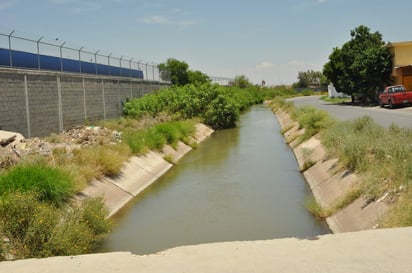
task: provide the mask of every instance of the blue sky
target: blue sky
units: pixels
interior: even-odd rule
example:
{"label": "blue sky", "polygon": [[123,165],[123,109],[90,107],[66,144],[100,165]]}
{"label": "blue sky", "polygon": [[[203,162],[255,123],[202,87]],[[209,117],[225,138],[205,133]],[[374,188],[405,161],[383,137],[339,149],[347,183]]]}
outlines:
{"label": "blue sky", "polygon": [[98,50],[119,57],[158,63],[164,62],[171,57],[187,62],[192,70],[198,70],[213,76],[233,77],[237,75],[246,75],[253,83],[259,83],[263,80],[270,85],[294,83],[297,79],[298,71],[321,70],[333,48],[341,45],[350,39],[350,30],[362,24],[367,26],[373,31],[380,31],[385,41],[395,42],[412,40],[411,16],[412,0],[257,0],[253,1],[239,0],[210,0],[206,1],[168,0],[22,0],[0,0],[0,31],[7,32],[12,30],[36,39],[45,36],[44,41],[57,39],[78,48],[83,47],[94,52]]}

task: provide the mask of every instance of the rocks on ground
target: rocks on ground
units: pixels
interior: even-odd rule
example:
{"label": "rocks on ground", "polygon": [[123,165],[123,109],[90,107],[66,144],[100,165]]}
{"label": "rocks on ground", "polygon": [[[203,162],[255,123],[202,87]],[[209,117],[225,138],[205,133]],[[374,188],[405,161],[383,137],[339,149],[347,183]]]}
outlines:
{"label": "rocks on ground", "polygon": [[71,129],[64,131],[59,134],[52,134],[51,136],[44,138],[38,138],[38,137],[26,139],[20,133],[5,131],[0,131],[0,169],[6,169],[18,163],[23,158],[30,155],[40,155],[46,157],[51,155],[54,148],[64,148],[69,150],[86,146],[109,144],[120,142],[122,138],[122,134],[120,132],[97,126],[78,126]]}

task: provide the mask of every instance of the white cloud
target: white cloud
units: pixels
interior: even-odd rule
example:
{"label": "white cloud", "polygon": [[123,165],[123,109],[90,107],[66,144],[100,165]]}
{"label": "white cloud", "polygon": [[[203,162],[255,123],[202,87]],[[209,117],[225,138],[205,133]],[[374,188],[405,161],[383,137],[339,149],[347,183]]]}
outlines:
{"label": "white cloud", "polygon": [[269,69],[275,66],[274,64],[268,61],[264,61],[256,65],[256,68],[259,69]]}

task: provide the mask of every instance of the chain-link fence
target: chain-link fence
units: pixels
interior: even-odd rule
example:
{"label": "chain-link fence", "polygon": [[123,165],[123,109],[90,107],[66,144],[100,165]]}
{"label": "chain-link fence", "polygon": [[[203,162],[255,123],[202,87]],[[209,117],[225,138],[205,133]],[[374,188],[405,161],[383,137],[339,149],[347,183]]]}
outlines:
{"label": "chain-link fence", "polygon": [[111,53],[104,53],[100,50],[91,50],[81,46],[75,46],[60,40],[57,38],[53,39],[42,36],[37,38],[30,34],[14,31],[7,32],[0,30],[0,66],[5,67],[57,71],[75,73],[91,74],[113,76],[128,77],[154,81],[162,81],[171,82],[168,73],[160,73],[156,63],[139,60],[133,57],[122,56],[118,57]]}

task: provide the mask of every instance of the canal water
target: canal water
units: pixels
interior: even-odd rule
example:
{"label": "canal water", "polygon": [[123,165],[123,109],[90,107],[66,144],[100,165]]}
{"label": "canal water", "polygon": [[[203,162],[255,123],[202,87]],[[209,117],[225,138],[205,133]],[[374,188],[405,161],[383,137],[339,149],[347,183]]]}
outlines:
{"label": "canal water", "polygon": [[100,247],[97,252],[118,251],[130,251],[137,254],[148,254],[177,246],[226,241],[257,240],[290,237],[308,238],[315,235],[329,233],[327,225],[314,218],[305,208],[304,201],[312,195],[305,181],[298,170],[297,163],[291,150],[285,143],[280,133],[280,127],[269,107],[261,105],[254,107],[242,115],[237,128],[218,131],[188,154],[175,166],[131,203],[117,214],[115,218],[116,224],[113,231]]}

